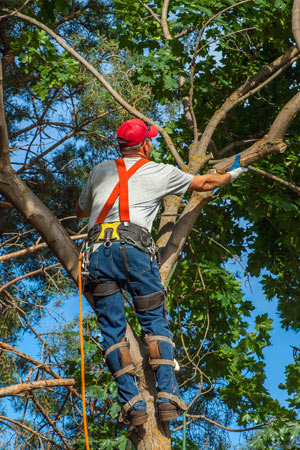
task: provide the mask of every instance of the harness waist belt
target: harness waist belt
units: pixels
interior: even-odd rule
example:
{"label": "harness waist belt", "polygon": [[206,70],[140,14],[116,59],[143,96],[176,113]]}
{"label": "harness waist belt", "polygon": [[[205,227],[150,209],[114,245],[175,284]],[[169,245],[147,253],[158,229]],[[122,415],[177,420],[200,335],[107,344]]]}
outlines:
{"label": "harness waist belt", "polygon": [[112,223],[103,223],[95,225],[88,233],[88,240],[89,244],[94,244],[98,242],[119,241],[123,243],[127,242],[148,253],[153,253],[154,242],[151,235],[148,230],[140,226],[130,222],[114,222]]}

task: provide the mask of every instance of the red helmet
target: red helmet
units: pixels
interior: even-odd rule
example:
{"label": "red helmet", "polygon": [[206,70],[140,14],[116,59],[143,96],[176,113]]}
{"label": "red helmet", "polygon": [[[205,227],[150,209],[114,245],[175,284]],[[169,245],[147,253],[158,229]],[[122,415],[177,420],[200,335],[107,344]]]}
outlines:
{"label": "red helmet", "polygon": [[123,139],[127,142],[119,144],[122,146],[128,146],[128,147],[137,145],[143,142],[147,138],[156,137],[158,133],[158,129],[154,126],[148,125],[140,119],[131,119],[126,121],[118,128],[117,133],[117,138]]}

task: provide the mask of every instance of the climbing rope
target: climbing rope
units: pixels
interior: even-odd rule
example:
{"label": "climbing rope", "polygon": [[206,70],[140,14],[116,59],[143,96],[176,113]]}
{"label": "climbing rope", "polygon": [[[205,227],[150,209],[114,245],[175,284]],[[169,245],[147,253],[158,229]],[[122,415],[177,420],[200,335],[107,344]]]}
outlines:
{"label": "climbing rope", "polygon": [[182,450],[186,450],[186,411],[184,411],[183,416],[183,437],[182,446]]}
{"label": "climbing rope", "polygon": [[82,281],[81,276],[82,260],[83,256],[81,252],[79,256],[78,267],[78,278],[79,300],[79,311],[80,333],[80,342],[81,364],[81,373],[82,395],[83,421],[84,427],[84,432],[86,444],[86,450],[90,450],[89,443],[87,424],[86,410],[85,387],[85,376],[84,353],[83,330],[82,306]]}

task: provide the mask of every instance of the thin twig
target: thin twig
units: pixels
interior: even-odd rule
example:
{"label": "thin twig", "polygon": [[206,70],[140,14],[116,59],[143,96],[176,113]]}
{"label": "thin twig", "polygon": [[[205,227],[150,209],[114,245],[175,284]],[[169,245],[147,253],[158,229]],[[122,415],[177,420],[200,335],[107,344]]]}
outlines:
{"label": "thin twig", "polygon": [[277,419],[273,419],[270,421],[266,423],[248,428],[242,429],[235,429],[227,427],[223,425],[216,421],[214,421],[210,419],[203,415],[197,415],[187,414],[187,417],[190,417],[194,419],[201,419],[206,421],[218,427],[228,431],[235,432],[245,432],[260,429],[268,426],[277,421],[279,420]]}
{"label": "thin twig", "polygon": [[0,415],[0,422],[6,425],[6,421],[10,422],[22,428],[36,436],[40,439],[43,439],[50,443],[54,446],[58,446],[60,448],[64,450],[64,447],[43,435],[39,433],[31,428],[16,420],[10,418],[3,415]]}
{"label": "thin twig", "polygon": [[1,286],[0,290],[0,294],[4,289],[6,289],[13,284],[26,278],[28,278],[32,276],[34,276],[40,273],[45,272],[48,270],[61,266],[61,263],[57,263],[46,267],[41,267],[41,268],[31,272],[25,274],[12,280],[9,282]]}
{"label": "thin twig", "polygon": [[286,181],[280,178],[270,174],[269,173],[262,170],[249,165],[247,168],[254,173],[256,173],[263,176],[268,178],[271,179],[271,180],[281,184],[286,187],[287,187],[292,190],[293,190],[299,194],[300,194],[300,187],[297,186],[292,183]]}
{"label": "thin twig", "polygon": [[[42,23],[32,17],[14,11],[11,17],[21,19],[33,24],[43,30],[48,34],[74,58],[88,70],[102,85],[110,94],[114,99],[118,103],[128,112],[136,117],[141,119],[148,123],[148,124],[156,126],[163,137],[167,146],[179,167],[183,170],[187,169],[185,164],[175,147],[174,144],[166,130],[157,123],[137,110],[137,109],[128,103],[108,82],[105,77],[100,74],[90,63],[71,47],[67,44],[64,41],[58,34]],[[10,12],[12,11],[6,10],[4,10]]]}

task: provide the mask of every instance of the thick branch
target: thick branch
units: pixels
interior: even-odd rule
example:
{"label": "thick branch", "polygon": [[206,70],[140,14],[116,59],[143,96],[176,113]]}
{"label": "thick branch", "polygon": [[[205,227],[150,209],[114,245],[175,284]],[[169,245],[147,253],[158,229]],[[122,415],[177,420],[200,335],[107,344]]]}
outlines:
{"label": "thick branch", "polygon": [[[240,153],[241,157],[241,165],[247,166],[252,163],[260,160],[274,153],[281,153],[285,151],[287,145],[283,142],[283,138],[288,127],[296,116],[300,108],[300,91],[285,105],[276,118],[271,126],[269,133],[261,139],[253,144],[251,147]],[[190,200],[174,228],[174,230],[163,252],[162,259],[161,273],[163,282],[166,280],[192,228],[201,210],[211,198],[211,192],[201,193],[194,192]],[[233,157],[227,158],[216,163],[214,167],[219,170],[227,171],[232,164],[235,158],[235,154]]]}
{"label": "thick branch", "polygon": [[10,209],[14,209],[14,206],[10,203],[2,201],[0,201],[0,208],[12,210]]}
{"label": "thick branch", "polygon": [[[241,165],[247,166],[253,163],[265,158],[269,155],[275,153],[283,153],[286,149],[287,145],[283,141],[284,136],[289,126],[296,116],[300,109],[300,92],[298,92],[282,109],[277,116],[271,126],[268,134],[266,134],[263,138],[256,142],[249,148],[241,152]],[[232,164],[235,157],[235,155],[216,163],[215,168],[221,170],[227,171]]]}
{"label": "thick branch", "polygon": [[[43,242],[43,243],[35,245],[33,245],[25,249],[13,252],[0,256],[0,262],[3,262],[9,260],[26,255],[33,253],[43,248],[49,247],[48,246],[47,242]],[[79,235],[69,236],[70,240],[86,239],[87,235],[88,234],[83,234]]]}
{"label": "thick branch", "polygon": [[162,264],[160,270],[163,284],[165,282],[184,245],[188,236],[192,230],[195,222],[197,219],[201,210],[211,199],[211,192],[200,193],[195,191],[177,223],[175,224],[173,232],[162,254]]}
{"label": "thick branch", "polygon": [[268,66],[264,68],[257,74],[251,78],[243,85],[234,92],[225,102],[220,109],[216,111],[208,123],[198,144],[191,156],[189,171],[196,174],[200,167],[199,156],[200,155],[205,153],[211,140],[213,134],[216,128],[219,124],[226,116],[231,109],[237,104],[245,100],[271,81],[296,60],[299,56],[297,48],[294,47],[283,55],[275,60]]}
{"label": "thick branch", "polygon": [[[0,342],[0,349],[4,350],[5,351],[10,352],[18,356],[32,364],[37,367],[41,368],[50,375],[54,377],[54,378],[58,380],[62,380],[62,378],[55,372],[51,369],[47,363],[40,363],[42,362],[36,360],[29,355],[26,354],[6,343],[2,342]],[[82,399],[81,395],[77,393],[77,391],[71,386],[66,385],[66,386],[72,394],[74,394],[77,398]]]}
{"label": "thick branch", "polygon": [[175,223],[177,218],[178,210],[182,201],[182,197],[172,195],[174,196],[168,196],[164,197],[163,202],[163,208],[167,211],[167,215],[162,214],[160,222],[158,238],[156,244],[161,252],[166,245],[173,232]]}
{"label": "thick branch", "polygon": [[298,49],[300,53],[300,0],[294,0],[292,12],[292,30]]}
{"label": "thick branch", "polygon": [[33,18],[17,12],[13,12],[11,16],[31,23],[42,29],[54,39],[78,61],[94,76],[111,95],[114,99],[117,102],[128,112],[138,118],[152,125],[156,126],[163,137],[168,148],[172,154],[176,162],[181,169],[186,169],[185,165],[182,159],[178,153],[170,137],[163,127],[162,127],[151,119],[141,113],[135,108],[126,102],[113,88],[107,81],[104,76],[100,75],[98,71],[79,54],[72,48],[64,42],[62,38],[45,25]]}
{"label": "thick branch", "polygon": [[[15,173],[11,172],[0,173],[0,191],[23,215],[28,221],[39,233],[62,264],[73,280],[77,284],[78,268],[78,257],[79,251],[65,230],[49,210],[31,190],[27,187],[23,181],[19,179]],[[93,303],[91,297],[88,300],[93,308]]]}
{"label": "thick branch", "polygon": [[164,36],[166,40],[171,40],[173,39],[171,35],[168,27],[167,16],[168,14],[169,0],[164,0],[163,6],[162,9],[161,24]]}
{"label": "thick branch", "polygon": [[279,140],[283,138],[288,128],[298,113],[300,109],[300,92],[298,92],[281,110],[274,121],[271,127],[269,132],[269,136],[270,140]]}
{"label": "thick branch", "polygon": [[9,396],[14,396],[24,392],[28,392],[35,389],[50,387],[73,386],[75,385],[75,379],[69,378],[71,379],[48,379],[35,381],[31,382],[27,382],[2,388],[0,390],[0,397]]}
{"label": "thick branch", "polygon": [[3,97],[3,79],[2,68],[1,57],[0,59],[0,168],[6,168],[10,166],[9,152],[9,148],[8,135],[5,115]]}

